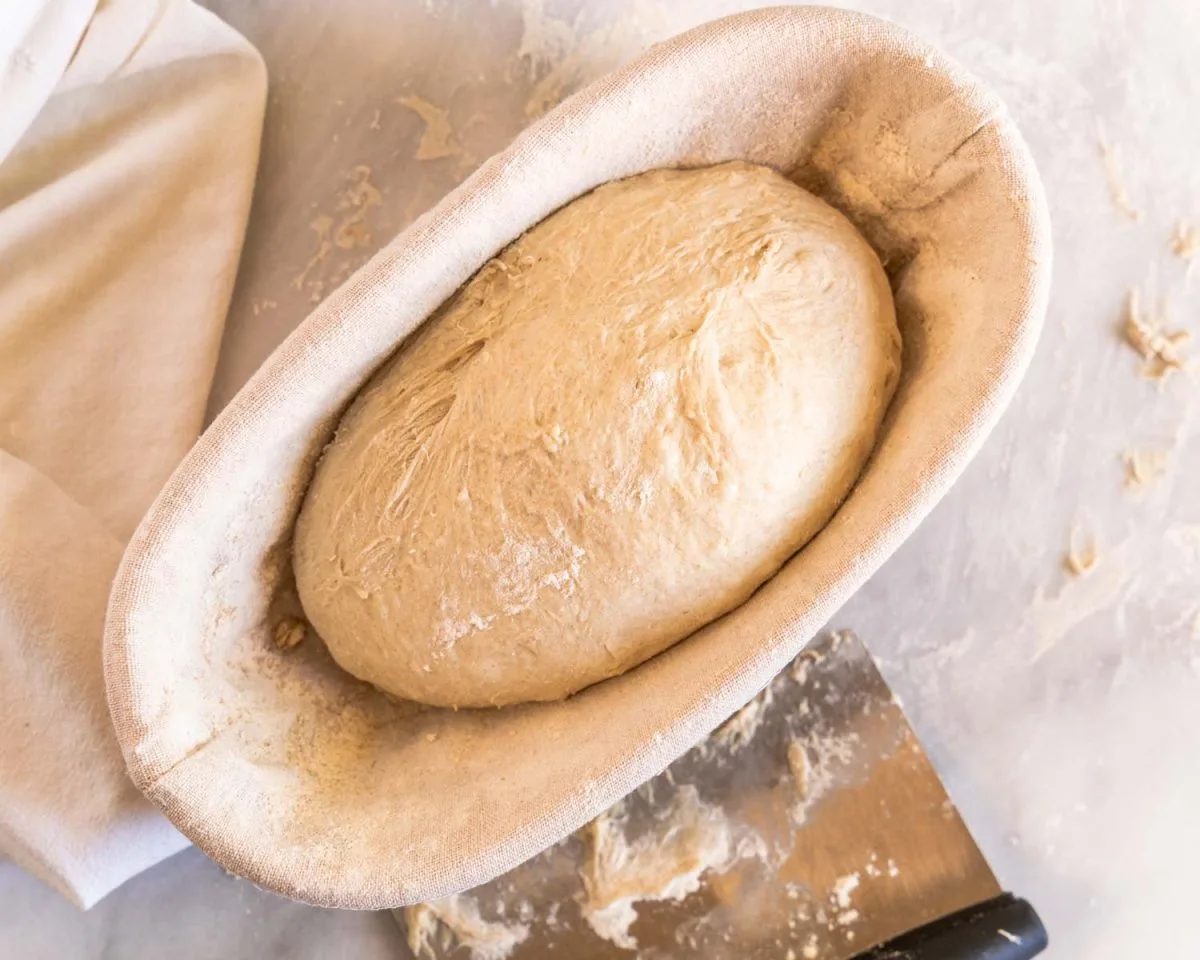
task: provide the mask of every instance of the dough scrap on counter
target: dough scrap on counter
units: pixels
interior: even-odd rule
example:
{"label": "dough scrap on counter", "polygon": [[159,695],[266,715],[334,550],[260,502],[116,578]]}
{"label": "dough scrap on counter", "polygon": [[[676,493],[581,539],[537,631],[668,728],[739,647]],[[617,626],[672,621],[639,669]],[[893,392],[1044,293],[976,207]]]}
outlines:
{"label": "dough scrap on counter", "polygon": [[1103,158],[1108,188],[1113,204],[1121,215],[1133,222],[1142,221],[1143,213],[1130,198],[1125,181],[1120,145],[1111,143],[1102,128],[1098,135],[1101,152]]}
{"label": "dough scrap on counter", "polygon": [[809,783],[811,767],[805,746],[797,741],[790,741],[786,749],[786,759],[788,768],[792,775],[795,793],[802,802],[809,798]]}
{"label": "dough scrap on counter", "polygon": [[369,245],[372,239],[367,222],[372,210],[381,206],[383,201],[382,193],[370,180],[372,172],[371,167],[360,164],[352,168],[343,179],[349,184],[339,193],[333,215],[323,212],[310,221],[309,226],[316,236],[317,247],[300,272],[290,280],[292,288],[310,293],[310,302],[319,302],[327,291],[342,281],[356,265],[350,262],[339,263],[331,274],[326,271],[328,257],[337,250],[346,251]]}
{"label": "dough scrap on counter", "polygon": [[1127,490],[1138,490],[1150,487],[1166,472],[1171,454],[1170,450],[1128,450],[1122,453],[1122,461],[1125,467],[1125,486]]}
{"label": "dough scrap on counter", "polygon": [[1078,543],[1076,534],[1072,531],[1071,542],[1064,557],[1064,568],[1074,577],[1082,577],[1094,570],[1100,560],[1100,554],[1097,543],[1094,537],[1089,537]]}
{"label": "dough scrap on counter", "polygon": [[1186,360],[1184,349],[1192,337],[1187,330],[1164,330],[1168,310],[1164,302],[1157,315],[1148,316],[1142,307],[1139,289],[1135,287],[1129,290],[1125,322],[1123,332],[1127,343],[1146,361],[1142,373],[1146,378],[1161,381],[1174,371],[1186,369]]}
{"label": "dough scrap on counter", "polygon": [[349,185],[339,200],[336,210],[344,212],[333,232],[333,242],[340,249],[346,250],[368,245],[372,239],[366,225],[366,220],[371,210],[382,205],[382,193],[370,182],[371,168],[365,165],[356,165],[348,177]]}
{"label": "dough scrap on counter", "polygon": [[462,149],[458,142],[447,111],[416,95],[408,95],[396,99],[396,103],[404,106],[416,114],[423,121],[425,129],[414,155],[414,160],[423,161],[461,156]]}
{"label": "dough scrap on counter", "polygon": [[1200,228],[1179,220],[1171,240],[1170,249],[1175,256],[1188,262],[1189,271],[1200,251]]}

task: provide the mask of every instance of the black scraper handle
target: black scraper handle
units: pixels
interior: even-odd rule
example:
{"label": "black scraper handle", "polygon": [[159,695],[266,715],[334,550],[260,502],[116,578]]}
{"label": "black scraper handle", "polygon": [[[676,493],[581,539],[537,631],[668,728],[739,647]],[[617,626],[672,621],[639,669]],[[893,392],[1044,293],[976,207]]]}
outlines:
{"label": "black scraper handle", "polygon": [[1049,942],[1046,930],[1030,904],[1009,894],[998,897],[942,918],[859,955],[855,960],[1029,960],[1042,952]]}

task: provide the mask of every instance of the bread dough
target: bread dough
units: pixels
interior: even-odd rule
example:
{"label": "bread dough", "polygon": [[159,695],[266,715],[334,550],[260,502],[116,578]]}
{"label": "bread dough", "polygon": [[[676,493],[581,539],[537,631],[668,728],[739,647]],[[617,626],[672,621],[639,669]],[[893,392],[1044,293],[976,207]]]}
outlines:
{"label": "bread dough", "polygon": [[899,375],[900,343],[888,281],[874,252],[840,213],[770,169],[739,162],[698,170],[660,170],[601,186],[545,219],[482,268],[368,383],[350,407],[317,469],[295,529],[295,572],[305,613],[342,668],[394,695],[434,705],[464,707],[558,699],[636,666],[744,601],[828,521],[863,467]]}

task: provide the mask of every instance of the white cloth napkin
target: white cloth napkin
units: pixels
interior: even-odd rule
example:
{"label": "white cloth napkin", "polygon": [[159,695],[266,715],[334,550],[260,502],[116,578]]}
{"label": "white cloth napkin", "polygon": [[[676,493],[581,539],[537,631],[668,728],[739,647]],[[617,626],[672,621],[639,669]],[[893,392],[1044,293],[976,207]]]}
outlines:
{"label": "white cloth napkin", "polygon": [[127,878],[187,845],[129,782],[105,704],[101,644],[107,596],[123,546],[145,510],[199,432],[249,211],[265,105],[266,75],[258,52],[236,32],[189,0],[12,0],[0,4],[0,852],[86,908]]}

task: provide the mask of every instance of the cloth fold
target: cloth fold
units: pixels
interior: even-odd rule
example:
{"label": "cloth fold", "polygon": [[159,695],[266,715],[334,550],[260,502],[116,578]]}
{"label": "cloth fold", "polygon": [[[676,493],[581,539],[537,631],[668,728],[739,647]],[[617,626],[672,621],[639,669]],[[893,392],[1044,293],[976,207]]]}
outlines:
{"label": "cloth fold", "polygon": [[85,3],[62,0],[23,0],[0,16],[0,165],[0,856],[9,857],[85,908],[129,877],[187,845],[129,782],[105,707],[101,652],[106,597],[125,542],[154,497],[199,433],[244,234],[256,169],[266,91],[265,67],[250,43],[191,0],[119,0]]}

